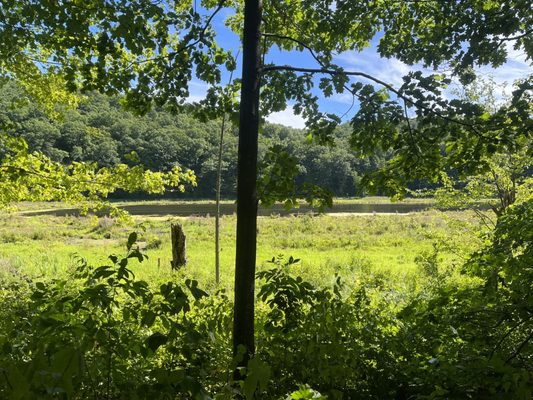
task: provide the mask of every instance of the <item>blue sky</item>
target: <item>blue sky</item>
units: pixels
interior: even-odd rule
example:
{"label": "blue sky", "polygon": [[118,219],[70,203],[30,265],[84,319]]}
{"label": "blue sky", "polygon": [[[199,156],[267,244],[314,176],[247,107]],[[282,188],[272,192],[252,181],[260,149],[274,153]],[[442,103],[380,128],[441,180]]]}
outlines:
{"label": "blue sky", "polygon": [[[386,59],[379,56],[376,50],[379,37],[376,37],[368,48],[361,52],[349,52],[338,54],[333,61],[347,70],[361,71],[369,74],[396,87],[400,86],[404,75],[413,70],[421,70],[427,74],[435,72],[418,65],[410,66],[396,59]],[[478,75],[484,78],[492,77],[499,88],[498,98],[503,98],[512,91],[512,82],[533,73],[531,62],[527,61],[523,52],[514,50],[511,42],[507,42],[509,58],[508,62],[497,69],[489,67],[482,67],[477,70]],[[289,65],[315,68],[319,67],[316,62],[307,52],[285,52],[274,48],[268,53],[266,61],[281,65]],[[357,106],[350,109],[352,102],[352,95],[346,94],[336,94],[329,98],[321,97],[320,104],[322,111],[335,113],[340,116],[347,112],[343,120],[349,120],[357,110]],[[240,45],[239,38],[224,26],[224,19],[231,14],[231,10],[223,10],[214,20],[218,44],[225,49],[232,49],[235,55]],[[289,106],[286,110],[267,116],[268,121],[298,128],[304,128],[304,120],[295,114]],[[202,98],[207,88],[206,84],[197,80],[193,80],[190,85],[190,100],[198,100]],[[240,77],[240,63],[234,75]],[[223,82],[227,82],[230,76],[226,73],[223,77]]]}

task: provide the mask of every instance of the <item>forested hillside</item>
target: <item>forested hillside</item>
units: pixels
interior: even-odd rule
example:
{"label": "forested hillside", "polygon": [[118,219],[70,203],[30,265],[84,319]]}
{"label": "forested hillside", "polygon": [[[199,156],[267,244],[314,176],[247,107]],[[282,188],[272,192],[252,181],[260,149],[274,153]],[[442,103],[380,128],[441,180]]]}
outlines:
{"label": "forested hillside", "polygon": [[[218,141],[221,127],[220,121],[199,122],[189,111],[174,115],[162,109],[155,109],[142,118],[124,111],[118,98],[95,93],[86,96],[77,109],[67,110],[59,120],[52,119],[42,112],[26,94],[13,83],[7,83],[0,88],[0,118],[5,123],[13,123],[12,132],[26,140],[31,151],[39,151],[54,160],[67,164],[74,161],[94,161],[103,166],[114,166],[120,163],[132,164],[141,163],[148,169],[166,171],[176,165],[193,170],[197,177],[198,186],[187,193],[190,198],[213,198],[215,189]],[[349,125],[341,125],[336,132],[336,140],[334,146],[324,146],[309,142],[305,131],[265,122],[260,140],[260,155],[264,154],[268,147],[280,145],[299,160],[300,175],[297,181],[317,184],[329,189],[337,196],[356,196],[364,194],[360,182],[361,176],[366,172],[374,170],[383,163],[385,156],[380,154],[359,159],[349,146],[350,130]],[[223,156],[222,196],[230,198],[234,196],[236,183],[237,143],[236,131],[230,127],[226,131]]]}

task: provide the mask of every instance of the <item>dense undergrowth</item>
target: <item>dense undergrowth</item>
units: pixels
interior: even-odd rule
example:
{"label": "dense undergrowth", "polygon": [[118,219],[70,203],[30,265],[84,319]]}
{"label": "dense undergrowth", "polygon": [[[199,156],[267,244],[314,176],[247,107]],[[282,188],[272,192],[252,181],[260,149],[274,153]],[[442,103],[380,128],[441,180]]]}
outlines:
{"label": "dense undergrowth", "polygon": [[154,286],[136,278],[130,263],[145,260],[131,234],[125,257],[109,256],[109,264],[95,268],[82,259],[73,277],[35,280],[22,276],[3,278],[1,289],[3,304],[0,313],[0,399],[203,399],[210,398],[307,399],[314,398],[347,399],[530,399],[533,394],[533,301],[531,290],[533,279],[533,205],[531,201],[514,207],[499,220],[495,230],[480,250],[469,257],[457,275],[439,267],[435,253],[428,253],[419,259],[428,280],[424,290],[407,292],[390,287],[382,274],[360,275],[355,283],[346,286],[339,276],[332,287],[323,287],[307,282],[292,273],[299,260],[274,258],[271,267],[258,273],[260,285],[257,301],[257,352],[239,382],[233,381],[235,361],[231,353],[232,302],[223,290],[208,295],[193,279]]}

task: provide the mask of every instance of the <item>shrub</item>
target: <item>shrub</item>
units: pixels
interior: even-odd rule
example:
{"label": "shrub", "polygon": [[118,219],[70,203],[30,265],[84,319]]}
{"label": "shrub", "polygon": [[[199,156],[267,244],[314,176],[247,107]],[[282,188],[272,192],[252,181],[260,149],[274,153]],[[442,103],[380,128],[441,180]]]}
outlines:
{"label": "shrub", "polygon": [[[154,290],[146,282],[137,280],[128,265],[133,258],[143,262],[144,256],[134,244],[137,235],[131,234],[128,241],[128,251],[124,257],[110,256],[110,264],[95,268],[81,260],[73,279],[30,283],[30,295],[20,304],[8,289],[5,313],[1,327],[0,348],[0,398],[31,399],[63,398],[74,399],[97,398],[158,398],[173,398],[180,393],[185,397],[207,398],[197,377],[211,364],[213,355],[219,359],[212,365],[220,365],[224,358],[221,352],[213,349],[220,347],[218,333],[210,331],[227,320],[227,308],[219,297],[204,301],[207,294],[200,289],[196,281],[187,280],[183,287],[174,283],[165,284]],[[210,312],[198,312],[208,307]]]}

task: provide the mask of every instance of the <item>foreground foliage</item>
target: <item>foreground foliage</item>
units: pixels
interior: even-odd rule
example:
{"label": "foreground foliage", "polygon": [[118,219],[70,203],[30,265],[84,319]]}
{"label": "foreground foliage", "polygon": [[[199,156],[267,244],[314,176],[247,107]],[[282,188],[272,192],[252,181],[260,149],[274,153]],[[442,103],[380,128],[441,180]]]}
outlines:
{"label": "foreground foliage", "polygon": [[143,191],[147,193],[163,193],[170,188],[183,192],[186,184],[195,185],[195,177],[193,171],[184,171],[178,166],[167,172],[152,172],[139,165],[131,167],[125,164],[119,164],[112,168],[100,167],[95,163],[73,162],[67,166],[52,160],[41,153],[28,151],[27,143],[23,139],[0,134],[0,208],[5,208],[16,202],[25,201],[63,201],[81,205],[83,209],[109,207],[114,215],[124,214],[117,208],[103,201],[108,195],[118,190],[129,192]]}
{"label": "foreground foliage", "polygon": [[412,293],[390,288],[381,274],[360,275],[354,284],[345,284],[339,276],[332,287],[318,287],[292,274],[300,260],[273,258],[272,267],[257,274],[261,284],[258,296],[258,347],[256,357],[250,360],[242,382],[231,381],[235,360],[229,350],[232,303],[221,290],[212,296],[200,289],[196,281],[186,280],[181,284],[171,282],[154,287],[136,278],[129,264],[132,260],[144,261],[145,257],[135,244],[135,233],[128,238],[128,251],[124,257],[110,256],[108,264],[95,269],[81,259],[73,279],[32,280],[21,276],[3,279],[1,290],[4,305],[0,321],[0,397],[12,399],[91,398],[125,399],[232,398],[240,393],[247,398],[288,398],[371,399],[395,398],[444,399],[487,398],[530,399],[533,380],[533,306],[530,288],[532,280],[533,240],[531,229],[533,202],[529,201],[513,207],[502,216],[485,246],[469,258],[458,275],[438,266],[438,257],[430,253],[419,258],[428,282],[424,290]]}
{"label": "foreground foliage", "polygon": [[[137,235],[131,234],[128,243],[128,251],[124,258],[110,256],[110,265],[93,268],[81,259],[73,281],[59,280],[29,283],[29,298],[23,299],[8,296],[10,316],[4,319],[2,340],[4,355],[2,362],[4,379],[2,389],[3,395],[12,398],[116,398],[172,398],[174,393],[179,392],[201,398],[205,397],[199,383],[189,374],[201,375],[203,360],[209,352],[217,352],[208,344],[213,342],[207,333],[227,330],[211,328],[203,322],[217,323],[207,315],[200,316],[190,309],[215,309],[214,314],[227,329],[228,307],[217,313],[221,295],[201,301],[207,294],[199,289],[196,281],[186,281],[184,288],[172,283],[162,285],[157,289],[150,288],[146,282],[137,280],[127,264],[134,258],[141,261],[145,258],[134,245]],[[12,333],[19,331],[17,338],[14,342]],[[19,288],[23,282],[18,282],[12,289]]]}

